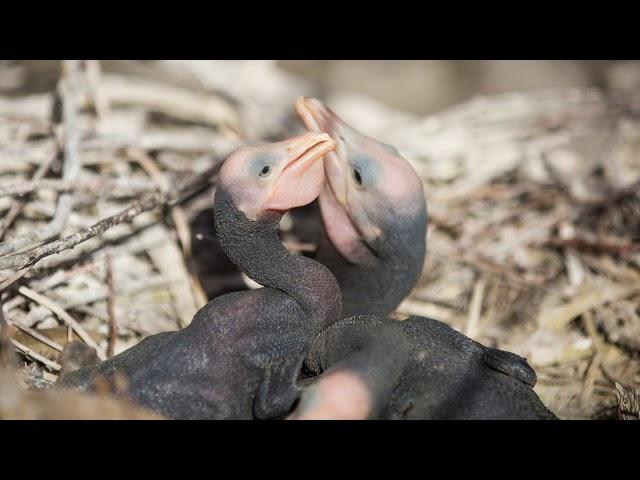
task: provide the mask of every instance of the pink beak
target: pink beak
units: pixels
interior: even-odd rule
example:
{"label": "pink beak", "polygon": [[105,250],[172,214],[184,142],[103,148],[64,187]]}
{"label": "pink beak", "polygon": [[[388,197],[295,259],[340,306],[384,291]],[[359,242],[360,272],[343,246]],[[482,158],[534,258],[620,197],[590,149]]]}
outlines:
{"label": "pink beak", "polygon": [[274,189],[265,205],[265,210],[285,211],[289,209],[305,205],[313,201],[320,193],[324,184],[324,169],[322,160],[324,156],[335,148],[335,141],[326,133],[309,132],[281,143],[285,148],[283,153],[288,159],[278,178]]}

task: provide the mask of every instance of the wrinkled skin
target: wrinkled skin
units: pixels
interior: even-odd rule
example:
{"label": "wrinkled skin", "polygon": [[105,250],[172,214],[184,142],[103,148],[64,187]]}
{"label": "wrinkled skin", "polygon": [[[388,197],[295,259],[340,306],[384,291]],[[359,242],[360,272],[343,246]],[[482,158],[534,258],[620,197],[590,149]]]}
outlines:
{"label": "wrinkled skin", "polygon": [[[532,388],[536,380],[535,373],[524,359],[512,353],[486,347],[472,340],[441,322],[423,317],[412,317],[401,322],[374,316],[355,316],[332,325],[316,339],[305,362],[306,370],[318,376],[310,381],[298,407],[290,417],[296,419],[350,418],[355,419],[556,419],[555,415],[544,406]],[[339,388],[343,395],[332,395]],[[344,411],[351,415],[345,418]]]}
{"label": "wrinkled skin", "polygon": [[148,338],[132,348],[100,364],[67,373],[60,378],[59,387],[94,390],[102,380],[113,383],[118,376],[126,380],[126,395],[138,404],[158,412],[169,418],[190,419],[241,419],[282,417],[290,410],[298,395],[296,380],[312,338],[338,318],[341,304],[340,293],[333,275],[316,261],[288,253],[278,238],[278,224],[283,210],[310,202],[318,195],[323,181],[322,156],[334,146],[326,135],[306,134],[285,142],[241,149],[231,155],[222,168],[214,204],[216,228],[223,248],[232,261],[251,278],[266,286],[262,289],[232,293],[214,299],[198,312],[189,326],[179,331],[161,333]]}

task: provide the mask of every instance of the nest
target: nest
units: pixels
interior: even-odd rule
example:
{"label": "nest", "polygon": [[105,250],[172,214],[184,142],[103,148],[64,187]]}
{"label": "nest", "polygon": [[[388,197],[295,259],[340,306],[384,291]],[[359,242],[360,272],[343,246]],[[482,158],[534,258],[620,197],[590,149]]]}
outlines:
{"label": "nest", "polygon": [[[17,93],[0,97],[0,300],[11,345],[20,355],[21,383],[33,390],[47,390],[56,379],[67,342],[85,342],[103,359],[129,348],[148,335],[184,327],[207,300],[194,254],[193,218],[210,207],[217,169],[228,153],[242,144],[285,138],[303,130],[293,113],[293,101],[300,95],[318,95],[313,85],[280,71],[273,62],[66,62],[49,66],[50,83],[37,92],[11,63],[0,68],[0,84],[17,83]],[[484,344],[512,351],[526,357],[539,375],[536,390],[546,405],[562,418],[637,418],[640,374],[640,97],[588,89],[563,89],[480,97],[426,118],[395,110],[361,95],[331,93],[324,100],[346,120],[369,135],[397,147],[423,178],[429,210],[428,253],[420,283],[394,314],[400,319],[413,314],[438,318]],[[308,249],[289,234],[284,234],[291,249]]]}

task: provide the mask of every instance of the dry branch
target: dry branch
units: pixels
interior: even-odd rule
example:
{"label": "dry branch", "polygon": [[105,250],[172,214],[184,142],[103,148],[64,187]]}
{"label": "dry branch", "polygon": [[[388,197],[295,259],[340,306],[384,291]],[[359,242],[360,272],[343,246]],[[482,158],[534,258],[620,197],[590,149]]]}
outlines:
{"label": "dry branch", "polygon": [[12,285],[25,275],[31,268],[25,268],[25,269],[12,273],[8,278],[4,278],[0,284],[0,293]]}
{"label": "dry branch", "polygon": [[62,320],[73,329],[80,338],[88,345],[96,350],[98,356],[102,361],[106,358],[102,350],[80,324],[59,305],[55,302],[43,295],[25,286],[21,286],[18,290],[19,293],[25,296],[47,308],[57,315]]}
{"label": "dry branch", "polygon": [[[76,75],[77,61],[64,61],[63,70],[57,91],[62,105],[62,118],[64,133],[63,158],[63,180],[67,182],[74,181],[81,169],[81,159],[78,152],[80,135],[79,130],[75,88],[77,80]],[[8,255],[30,245],[51,239],[61,233],[71,212],[73,199],[73,194],[69,192],[64,192],[59,195],[55,214],[52,220],[40,230],[35,230],[31,233],[0,244],[0,257]]]}
{"label": "dry branch", "polygon": [[635,251],[640,251],[640,245],[634,245],[630,240],[614,238],[595,240],[590,240],[585,238],[573,237],[571,238],[551,238],[544,242],[543,246],[547,246],[555,248],[569,248],[581,251],[591,251],[607,253],[617,255],[624,257]]}
{"label": "dry branch", "polygon": [[12,321],[11,325],[22,331],[37,340],[51,348],[59,352],[62,352],[64,348],[56,342],[39,333],[38,331],[29,327],[23,326],[18,323],[13,323]]}
{"label": "dry branch", "polygon": [[[8,229],[22,211],[27,202],[25,199],[17,199],[15,201],[6,215],[0,222],[0,241]],[[51,166],[58,156],[57,154],[51,156],[38,167],[32,178],[31,183],[37,183],[47,173]],[[22,193],[16,193],[16,195],[20,195]]]}
{"label": "dry branch", "polygon": [[[191,237],[191,230],[184,210],[178,206],[171,207],[171,216],[179,238],[190,283],[193,296],[194,304],[197,310],[203,307],[208,301],[207,296],[197,276],[197,269],[192,256]],[[170,190],[170,182],[157,165],[155,161],[146,152],[135,149],[128,149],[128,155],[137,161],[153,180],[161,191],[166,191]],[[189,319],[182,322],[188,324]]]}
{"label": "dry branch", "polygon": [[125,105],[144,106],[150,110],[166,114],[185,121],[207,124],[215,126],[222,125],[227,125],[235,129],[239,128],[239,119],[237,113],[228,102],[218,96],[202,94],[194,91],[166,85],[159,82],[110,74],[102,75],[100,87],[105,98],[112,106]]}
{"label": "dry branch", "polygon": [[91,181],[69,181],[50,179],[34,180],[16,183],[14,182],[4,185],[0,185],[0,197],[7,196],[20,196],[32,193],[40,190],[47,189],[59,192],[82,191],[98,195],[107,194],[112,197],[117,196],[132,196],[150,192],[155,190],[154,186],[147,182],[133,182],[130,180],[107,180],[99,178]]}
{"label": "dry branch", "polygon": [[140,214],[153,209],[159,206],[172,205],[206,185],[217,172],[222,162],[218,162],[217,164],[196,175],[191,179],[185,182],[176,190],[155,193],[144,199],[134,202],[117,214],[104,219],[93,225],[59,240],[43,245],[23,254],[0,258],[0,269],[22,269],[33,265],[43,258],[71,248],[108,230],[121,223],[129,221]]}
{"label": "dry branch", "polygon": [[640,293],[640,285],[630,285],[604,283],[600,284],[594,284],[585,289],[584,293],[566,304],[545,309],[539,314],[538,319],[539,324],[547,328],[554,329],[559,329],[563,328],[571,321],[583,313],[607,303],[621,300]]}
{"label": "dry branch", "polygon": [[37,353],[26,346],[20,343],[13,339],[11,339],[12,344],[23,354],[27,357],[44,365],[48,369],[53,372],[57,372],[61,370],[61,365]]}

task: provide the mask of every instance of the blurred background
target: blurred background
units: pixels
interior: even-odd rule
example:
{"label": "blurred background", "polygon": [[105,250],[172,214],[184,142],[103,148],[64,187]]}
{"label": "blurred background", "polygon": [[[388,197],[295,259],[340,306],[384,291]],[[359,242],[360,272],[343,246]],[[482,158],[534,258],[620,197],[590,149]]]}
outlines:
{"label": "blurred background", "polygon": [[[127,349],[148,335],[185,326],[206,299],[251,284],[235,273],[218,249],[211,228],[211,196],[215,181],[173,205],[162,204],[74,248],[44,259],[21,276],[9,256],[86,228],[157,190],[172,191],[196,173],[206,171],[243,143],[280,140],[303,130],[291,107],[298,95],[318,96],[358,130],[397,147],[418,172],[424,182],[430,215],[427,258],[419,285],[394,315],[400,319],[412,314],[434,317],[486,344],[525,355],[538,373],[537,393],[560,418],[638,418],[640,406],[640,67],[637,61],[111,61],[69,62],[64,76],[59,61],[0,61],[0,266],[0,302],[15,345],[6,347],[18,353],[20,403],[0,404],[0,417],[49,415],[29,406],[29,402],[48,402],[46,397],[23,399],[24,391],[46,393],[67,361],[60,351],[72,340],[89,342],[104,356]],[[74,147],[80,160],[76,169],[65,168],[67,149]],[[295,244],[290,224],[283,223],[283,239]],[[76,182],[70,192],[54,182]],[[63,76],[69,88],[66,95],[59,93]],[[69,131],[77,134],[78,142],[69,144]],[[69,316],[81,327],[69,327]]]}
{"label": "blurred background", "polygon": [[617,61],[499,60],[447,61],[436,60],[388,61],[284,61],[279,63],[283,68],[313,81],[325,92],[345,90],[371,96],[395,108],[418,114],[429,114],[469,99],[475,95],[490,95],[513,91],[523,91],[546,88],[591,86],[614,89],[634,89],[640,87],[640,62],[634,61],[625,62]]}
{"label": "blurred background", "polygon": [[[634,90],[640,86],[640,62],[636,61],[498,60],[445,61],[441,60],[382,60],[378,61],[338,60],[288,60],[275,62],[277,67],[308,80],[321,92],[347,91],[369,96],[395,108],[418,114],[429,114],[468,99],[475,95],[490,95],[512,91],[522,91],[546,88],[591,86],[610,89]],[[16,94],[27,91],[36,92],[50,90],[57,80],[58,61],[6,61],[1,64],[0,91],[4,94]],[[117,71],[119,62],[103,62],[103,69]]]}

